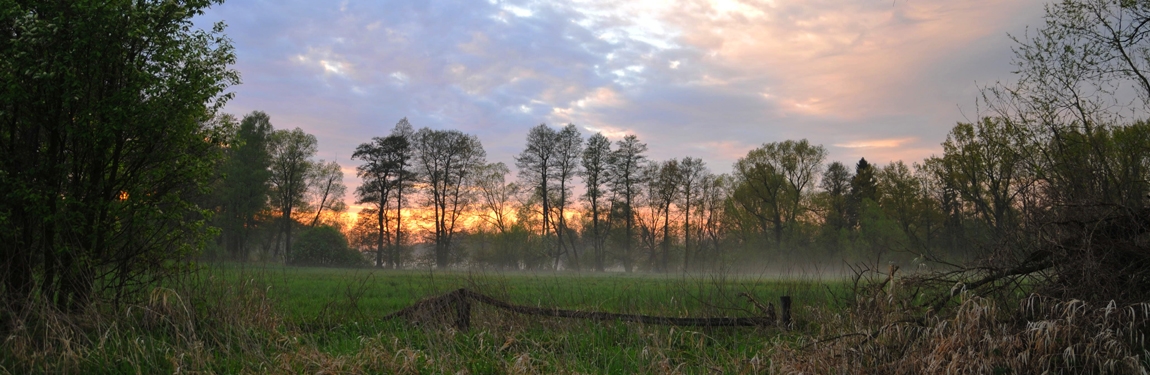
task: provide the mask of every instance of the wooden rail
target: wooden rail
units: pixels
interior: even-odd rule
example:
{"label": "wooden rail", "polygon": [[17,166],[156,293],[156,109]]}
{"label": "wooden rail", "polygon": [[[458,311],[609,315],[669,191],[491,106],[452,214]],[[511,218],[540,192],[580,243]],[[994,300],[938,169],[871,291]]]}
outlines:
{"label": "wooden rail", "polygon": [[514,304],[477,292],[462,288],[442,295],[425,299],[399,311],[387,315],[382,319],[390,319],[402,317],[416,321],[449,318],[453,315],[453,324],[457,329],[464,330],[470,328],[471,303],[477,302],[503,310],[526,315],[605,321],[624,321],[651,324],[682,326],[726,327],[737,326],[770,326],[775,325],[786,326],[790,324],[791,297],[781,296],[782,312],[776,320],[772,305],[769,311],[764,311],[765,316],[749,317],[672,317],[636,314],[627,314],[593,311],[588,311],[538,307]]}

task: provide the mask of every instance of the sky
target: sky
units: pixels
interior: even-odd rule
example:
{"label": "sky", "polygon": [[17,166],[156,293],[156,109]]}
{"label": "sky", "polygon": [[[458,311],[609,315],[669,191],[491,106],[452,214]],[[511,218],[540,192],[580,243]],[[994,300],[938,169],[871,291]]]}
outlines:
{"label": "sky", "polygon": [[614,141],[632,133],[648,146],[652,161],[689,156],[702,158],[715,173],[726,173],[737,159],[764,143],[803,139],[825,146],[830,160],[852,165],[861,157],[882,165],[894,160],[916,162],[940,152],[947,133],[956,123],[976,120],[978,88],[1011,79],[1011,36],[1024,36],[1027,25],[1040,26],[1043,3],[1038,1],[961,0],[697,0],[675,1],[629,0],[519,1],[479,0],[350,1],[276,0],[228,0],[195,19],[200,27],[222,20],[234,45],[242,81],[224,111],[240,116],[255,110],[267,112],[275,129],[299,128],[318,137],[318,159],[334,160],[343,166],[350,205],[359,182],[351,155],[356,146],[388,133],[401,118],[407,118],[415,128],[454,129],[479,136],[490,162],[505,162],[514,171],[514,157],[524,148],[528,129],[542,123],[557,127],[574,123],[586,137],[599,131]]}

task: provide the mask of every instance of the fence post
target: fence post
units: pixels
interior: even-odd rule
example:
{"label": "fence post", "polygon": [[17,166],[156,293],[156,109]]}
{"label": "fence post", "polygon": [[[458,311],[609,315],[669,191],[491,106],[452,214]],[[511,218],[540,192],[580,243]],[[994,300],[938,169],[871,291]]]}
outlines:
{"label": "fence post", "polygon": [[789,326],[791,322],[791,308],[792,300],[790,296],[785,295],[780,297],[781,307],[781,314],[780,318],[782,326]]}

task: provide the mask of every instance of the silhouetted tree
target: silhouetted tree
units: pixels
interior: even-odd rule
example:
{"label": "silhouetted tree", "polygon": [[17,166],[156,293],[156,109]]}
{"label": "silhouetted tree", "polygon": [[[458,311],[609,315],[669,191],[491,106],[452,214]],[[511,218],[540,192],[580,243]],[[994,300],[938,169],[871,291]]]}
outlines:
{"label": "silhouetted tree", "polygon": [[555,174],[558,143],[557,133],[545,124],[541,124],[528,131],[526,148],[515,158],[520,180],[527,186],[531,187],[541,204],[541,217],[542,221],[541,236],[544,247],[543,251],[554,256],[557,263],[559,255],[559,250],[550,248],[551,210],[550,188]]}
{"label": "silhouetted tree", "polygon": [[587,146],[583,152],[581,163],[583,168],[582,176],[586,191],[582,198],[588,202],[592,225],[590,238],[594,252],[595,269],[600,272],[604,270],[605,251],[604,247],[605,231],[601,222],[601,214],[606,193],[605,185],[611,180],[610,171],[610,161],[611,153],[609,140],[599,132],[589,138]]}
{"label": "silhouetted tree", "polygon": [[[377,225],[376,267],[384,267],[384,250],[390,248],[388,262],[393,268],[397,268],[397,249],[387,233],[389,224],[386,219],[391,196],[405,179],[410,179],[406,175],[411,173],[406,168],[412,154],[410,145],[405,137],[397,135],[385,137],[374,137],[372,142],[359,145],[351,157],[366,162],[357,168],[357,176],[364,180],[356,192],[358,204],[369,203],[375,206]],[[385,242],[391,245],[385,247]]]}
{"label": "silhouetted tree", "polygon": [[462,212],[470,205],[472,196],[468,184],[472,182],[471,176],[485,161],[485,152],[477,137],[454,130],[432,130],[424,128],[414,133],[415,164],[420,174],[421,182],[425,183],[429,204],[433,208],[435,229],[434,236],[436,265],[440,268],[445,268],[450,265],[450,255],[453,238],[458,229],[457,224]]}
{"label": "silhouetted tree", "polygon": [[317,152],[317,141],[314,135],[308,134],[297,128],[291,131],[285,130],[274,131],[271,136],[270,149],[271,158],[269,179],[273,193],[272,198],[272,203],[279,208],[285,237],[285,255],[291,254],[293,217],[292,213],[297,207],[304,203],[304,198],[307,188],[306,178],[314,164],[310,159]]}
{"label": "silhouetted tree", "polygon": [[635,198],[641,193],[642,176],[641,169],[645,163],[647,147],[645,143],[640,143],[636,135],[628,135],[616,142],[616,148],[611,154],[609,173],[611,177],[609,185],[615,197],[613,210],[624,219],[624,242],[622,258],[626,272],[633,272],[633,261],[634,215]]}

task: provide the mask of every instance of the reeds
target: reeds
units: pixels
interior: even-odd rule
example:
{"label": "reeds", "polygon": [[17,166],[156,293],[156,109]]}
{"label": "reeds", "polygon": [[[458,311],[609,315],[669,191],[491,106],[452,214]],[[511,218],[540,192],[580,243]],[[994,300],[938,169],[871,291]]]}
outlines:
{"label": "reeds", "polygon": [[1022,299],[1018,308],[1004,309],[993,300],[965,295],[954,313],[918,320],[905,318],[894,312],[879,313],[857,310],[825,317],[836,326],[829,330],[832,337],[780,348],[774,355],[774,372],[786,373],[832,374],[837,373],[866,374],[1148,374],[1148,355],[1145,338],[1150,321],[1150,303],[1119,306],[1112,302],[1104,306],[1092,306],[1080,300],[1063,301],[1034,295]]}

